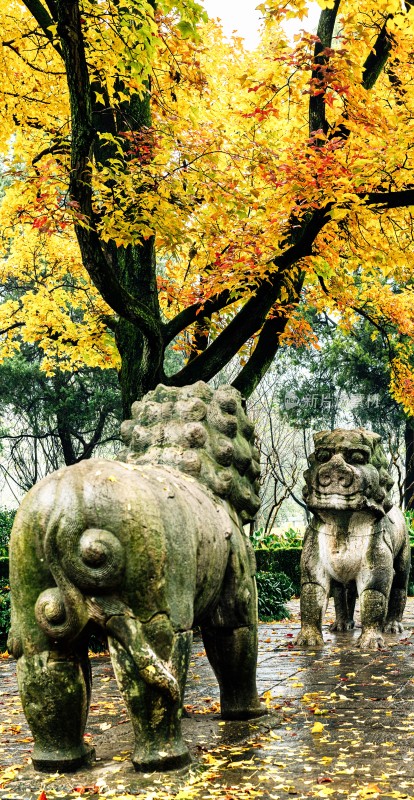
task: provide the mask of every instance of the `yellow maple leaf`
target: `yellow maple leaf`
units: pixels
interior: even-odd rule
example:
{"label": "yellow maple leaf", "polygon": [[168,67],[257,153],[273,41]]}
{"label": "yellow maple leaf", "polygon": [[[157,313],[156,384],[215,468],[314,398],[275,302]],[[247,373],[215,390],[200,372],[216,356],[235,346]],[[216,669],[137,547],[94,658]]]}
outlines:
{"label": "yellow maple leaf", "polygon": [[311,729],[311,733],[314,734],[318,734],[322,732],[323,732],[325,726],[320,722],[315,722],[312,728]]}

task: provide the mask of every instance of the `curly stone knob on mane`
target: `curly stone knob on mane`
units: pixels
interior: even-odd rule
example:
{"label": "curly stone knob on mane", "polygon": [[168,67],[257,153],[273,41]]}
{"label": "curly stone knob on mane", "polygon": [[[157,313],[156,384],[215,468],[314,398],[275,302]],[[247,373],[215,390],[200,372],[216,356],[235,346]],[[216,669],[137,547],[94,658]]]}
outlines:
{"label": "curly stone knob on mane", "polygon": [[408,532],[402,512],[392,504],[390,493],[393,484],[379,435],[363,429],[349,430],[338,429],[331,432],[322,432],[314,435],[315,451],[311,456],[309,468],[305,473],[304,499],[314,516],[305,534],[301,562],[301,630],[296,641],[299,645],[319,646],[323,644],[322,622],[329,596],[333,594],[337,619],[330,629],[337,631],[349,630],[354,626],[353,617],[356,596],[359,595],[362,630],[358,645],[369,650],[383,647],[383,632],[402,633],[402,617],[405,606],[410,565],[410,546]]}
{"label": "curly stone knob on mane", "polygon": [[220,685],[222,718],[245,719],[263,714],[256,690],[257,610],[254,555],[242,525],[258,511],[258,453],[254,445],[254,430],[243,410],[239,393],[228,385],[214,391],[204,383],[181,388],[159,386],[132,407],[133,418],[122,423],[122,436],[126,446],[116,461],[90,460],[54,472],[29,492],[17,513],[10,544],[12,611],[12,629],[8,645],[18,661],[18,682],[23,705],[34,739],[33,763],[37,768],[48,771],[77,769],[89,756],[83,740],[91,685],[86,646],[91,632],[98,625],[106,634],[117,679],[129,709],[135,736],[133,763],[137,770],[169,769],[187,764],[190,755],[181,735],[180,718],[194,622],[200,625],[207,653]]}

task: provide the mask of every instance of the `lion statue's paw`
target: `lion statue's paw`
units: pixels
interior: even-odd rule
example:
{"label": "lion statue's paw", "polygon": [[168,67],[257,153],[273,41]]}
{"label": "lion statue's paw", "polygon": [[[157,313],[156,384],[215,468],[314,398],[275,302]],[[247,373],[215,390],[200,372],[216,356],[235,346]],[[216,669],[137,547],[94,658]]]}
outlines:
{"label": "lion statue's paw", "polygon": [[383,648],[385,644],[382,635],[377,631],[371,630],[363,632],[357,642],[357,646],[365,650],[379,650]]}
{"label": "lion statue's paw", "polygon": [[295,640],[294,645],[301,647],[303,646],[320,647],[324,645],[324,641],[322,636],[320,632],[315,628],[307,627],[305,625],[299,633]]}
{"label": "lion statue's paw", "polygon": [[402,623],[400,621],[396,620],[390,620],[386,622],[386,623],[383,630],[387,633],[399,634],[404,632],[404,627]]}
{"label": "lion statue's paw", "polygon": [[354,620],[348,621],[336,621],[329,626],[329,630],[333,632],[343,632],[353,630],[355,625]]}

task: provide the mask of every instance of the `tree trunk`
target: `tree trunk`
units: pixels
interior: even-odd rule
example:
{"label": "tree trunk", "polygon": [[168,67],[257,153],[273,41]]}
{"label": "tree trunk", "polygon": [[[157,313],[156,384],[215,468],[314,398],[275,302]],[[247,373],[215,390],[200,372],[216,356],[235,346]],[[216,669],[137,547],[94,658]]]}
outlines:
{"label": "tree trunk", "polygon": [[162,381],[158,365],[153,363],[145,339],[135,325],[120,318],[115,332],[116,342],[121,358],[122,364],[119,375],[122,397],[122,415],[124,420],[131,417],[131,406],[134,401],[141,399],[144,394],[155,388],[158,383]]}
{"label": "tree trunk", "polygon": [[410,509],[414,509],[414,429],[412,421],[407,419],[405,426],[405,446],[406,450],[405,461],[405,468],[406,470],[404,486],[404,505],[406,510]]}
{"label": "tree trunk", "polygon": [[116,343],[121,357],[122,366],[119,375],[122,397],[122,411],[124,420],[130,417],[132,403],[139,399],[163,380],[163,359],[161,329],[161,319],[158,298],[154,241],[152,237],[139,245],[117,250],[116,254],[118,265],[118,274],[123,285],[132,296],[138,298],[158,324],[160,332],[160,347],[156,358],[148,343],[148,339],[137,325],[121,317],[118,321],[115,332]]}

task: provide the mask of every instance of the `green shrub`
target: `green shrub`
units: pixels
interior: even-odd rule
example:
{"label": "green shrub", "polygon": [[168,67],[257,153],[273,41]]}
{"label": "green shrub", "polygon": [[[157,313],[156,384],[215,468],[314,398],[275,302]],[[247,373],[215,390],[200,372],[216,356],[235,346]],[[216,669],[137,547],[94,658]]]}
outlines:
{"label": "green shrub", "polygon": [[293,585],[293,590],[295,595],[300,595],[300,560],[302,551],[298,548],[285,548],[287,549],[267,550],[257,550],[255,553],[258,572],[285,573],[291,581]]}
{"label": "green shrub", "polygon": [[290,527],[282,533],[271,533],[265,534],[263,528],[260,528],[252,534],[251,539],[255,550],[268,550],[272,551],[281,549],[292,548],[302,548],[304,532]]}
{"label": "green shrub", "polygon": [[282,619],[288,617],[289,613],[284,604],[286,601],[290,600],[294,593],[293,584],[287,575],[282,572],[277,573],[269,572],[258,572],[256,577],[258,592],[258,602],[259,618],[265,621]]}
{"label": "green shrub", "polygon": [[10,626],[10,591],[7,579],[0,578],[0,651],[4,651],[6,647],[8,633]]}
{"label": "green shrub", "polygon": [[5,650],[10,623],[10,592],[8,580],[8,547],[11,531],[16,511],[0,508],[0,650]]}
{"label": "green shrub", "polygon": [[414,546],[414,510],[409,510],[403,511],[409,533],[410,541],[411,546]]}
{"label": "green shrub", "polygon": [[10,536],[11,530],[16,512],[15,510],[11,510],[3,508],[0,508],[0,557],[8,557],[8,547]]}

